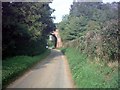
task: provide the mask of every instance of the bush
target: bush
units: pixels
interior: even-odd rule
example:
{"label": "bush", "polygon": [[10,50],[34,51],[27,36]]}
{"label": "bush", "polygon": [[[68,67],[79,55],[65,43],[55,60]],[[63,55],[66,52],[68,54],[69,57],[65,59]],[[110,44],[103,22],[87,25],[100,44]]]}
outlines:
{"label": "bush", "polygon": [[119,39],[118,30],[117,21],[115,20],[112,21],[107,23],[103,30],[99,31],[91,31],[85,32],[87,33],[83,36],[77,39],[70,41],[65,44],[65,47],[75,47],[80,51],[83,53],[86,53],[88,57],[89,56],[91,58],[93,58],[98,57],[102,59],[100,60],[112,61],[116,61],[120,59],[119,57],[118,57],[120,53],[118,52],[119,46],[118,48],[119,42],[118,37]]}

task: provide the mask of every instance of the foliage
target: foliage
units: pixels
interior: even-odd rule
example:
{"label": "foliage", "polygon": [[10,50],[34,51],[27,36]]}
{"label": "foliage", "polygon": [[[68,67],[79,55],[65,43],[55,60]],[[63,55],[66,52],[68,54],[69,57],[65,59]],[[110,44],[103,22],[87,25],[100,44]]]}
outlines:
{"label": "foliage", "polygon": [[48,39],[47,42],[48,47],[51,48],[55,48],[55,39],[51,40]]}
{"label": "foliage", "polygon": [[73,2],[73,3],[71,6],[70,13],[69,15],[65,15],[63,19],[57,26],[60,30],[61,36],[64,43],[67,43],[67,46],[70,46],[75,47],[79,49],[79,51],[82,51],[82,53],[86,53],[90,58],[93,58],[98,57],[107,61],[113,60],[111,61],[118,60],[120,55],[119,51],[118,53],[119,44],[119,40],[118,19],[118,7],[117,9],[118,3],[114,2],[110,4],[111,3],[107,3],[105,4],[101,2],[94,2],[96,3],[90,2]]}
{"label": "foliage", "polygon": [[92,61],[87,58],[86,54],[81,53],[81,52],[77,50],[79,49],[73,48],[63,48],[62,50],[66,56],[67,56],[68,60],[72,73],[73,79],[75,80],[75,84],[77,87],[78,88],[118,88],[118,67],[116,66],[112,67],[112,68],[105,64],[107,63],[103,62],[102,62],[96,59]]}
{"label": "foliage", "polygon": [[110,4],[111,3],[94,2],[96,3],[90,2],[73,2],[72,6],[71,4],[70,14],[65,16],[61,22],[57,24],[57,26],[60,30],[60,31],[64,45],[63,53],[67,56],[72,72],[73,78],[78,88],[117,88],[119,87],[118,68],[118,60],[120,59],[119,46],[119,39],[120,33],[118,24],[119,20],[118,15],[118,3],[114,2]]}
{"label": "foliage", "polygon": [[67,43],[63,46],[68,47],[75,47],[80,51],[83,53],[84,53],[88,54],[86,55],[92,58],[98,57],[102,59],[102,60],[111,61],[119,60],[118,54],[119,56],[118,47],[119,44],[118,40],[119,42],[118,38],[119,34],[118,36],[118,26],[116,21],[115,20],[108,23],[108,24],[103,30],[99,31],[88,31],[85,35],[85,36],[79,38],[69,42],[70,43]]}
{"label": "foliage", "polygon": [[25,2],[13,2],[11,3],[7,2],[3,2],[2,5],[3,9],[2,16],[2,25],[3,43],[3,59],[10,56],[21,55],[36,55],[41,53],[45,51],[46,50],[45,45],[46,47],[46,35],[50,33],[49,32],[55,29],[55,25],[53,23],[51,15],[54,10],[49,7],[49,3],[42,3],[33,2],[35,3]]}
{"label": "foliage", "polygon": [[7,59],[3,61],[2,76],[2,82],[4,88],[5,86],[6,85],[10,82],[12,82],[10,81],[17,77],[33,65],[44,58],[45,57],[50,53],[50,50],[48,50],[43,53],[43,54],[31,57],[32,56],[17,56],[10,58]]}

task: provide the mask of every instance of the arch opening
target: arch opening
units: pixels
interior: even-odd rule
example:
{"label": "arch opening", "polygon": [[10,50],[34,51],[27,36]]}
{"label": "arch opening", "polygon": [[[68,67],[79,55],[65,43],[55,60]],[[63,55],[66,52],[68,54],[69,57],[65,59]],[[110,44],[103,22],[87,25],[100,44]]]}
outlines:
{"label": "arch opening", "polygon": [[49,36],[49,42],[53,42],[51,43],[54,44],[54,47],[51,48],[58,48],[62,47],[62,42],[59,32],[59,30],[54,30],[56,31],[51,32]]}
{"label": "arch opening", "polygon": [[50,34],[49,36],[48,45],[49,48],[53,49],[57,47],[57,38],[54,34]]}
{"label": "arch opening", "polygon": [[54,37],[54,48],[57,48],[57,38],[54,34],[50,34]]}

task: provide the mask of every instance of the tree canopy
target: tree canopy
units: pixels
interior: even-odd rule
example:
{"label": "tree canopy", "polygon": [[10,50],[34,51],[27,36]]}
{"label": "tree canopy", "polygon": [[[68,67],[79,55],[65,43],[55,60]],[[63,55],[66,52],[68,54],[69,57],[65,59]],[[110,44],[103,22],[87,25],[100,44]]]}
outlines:
{"label": "tree canopy", "polygon": [[90,56],[97,56],[101,57],[105,59],[117,59],[118,54],[119,56],[118,47],[119,43],[118,42],[119,35],[117,33],[119,32],[118,25],[118,2],[109,3],[95,2],[73,2],[73,5],[72,3],[70,11],[69,15],[65,15],[63,18],[63,19],[57,26],[60,30],[63,42],[65,43],[68,41],[74,40],[70,43],[72,46],[72,43],[74,47],[79,47],[80,50],[82,50]]}
{"label": "tree canopy", "polygon": [[2,5],[2,24],[3,44],[3,58],[10,56],[21,55],[34,55],[39,54],[45,51],[46,50],[45,45],[46,47],[46,38],[47,34],[55,29],[55,26],[52,19],[54,18],[50,15],[52,14],[54,10],[50,8],[49,3],[42,2],[38,3],[36,2],[32,3],[28,2],[13,2],[11,3],[7,2],[3,2]]}

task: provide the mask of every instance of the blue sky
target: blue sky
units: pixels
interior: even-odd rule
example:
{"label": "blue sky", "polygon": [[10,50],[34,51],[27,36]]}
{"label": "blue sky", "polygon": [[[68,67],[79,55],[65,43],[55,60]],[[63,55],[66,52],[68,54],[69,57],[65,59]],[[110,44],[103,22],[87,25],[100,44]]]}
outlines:
{"label": "blue sky", "polygon": [[[56,23],[60,22],[62,20],[62,16],[66,14],[69,14],[70,6],[72,4],[73,0],[53,0],[53,1],[50,5],[50,7],[56,10],[52,15],[53,16],[54,16],[57,18],[53,21]],[[116,1],[116,2],[120,1],[120,0],[104,0],[102,1],[106,3],[107,2],[111,2]]]}

